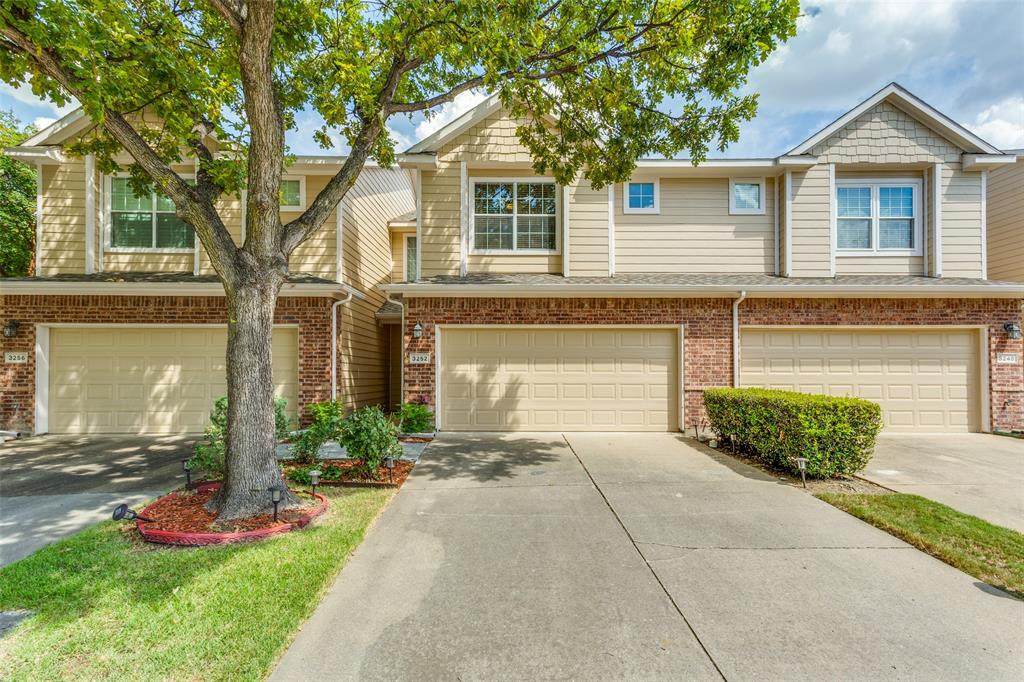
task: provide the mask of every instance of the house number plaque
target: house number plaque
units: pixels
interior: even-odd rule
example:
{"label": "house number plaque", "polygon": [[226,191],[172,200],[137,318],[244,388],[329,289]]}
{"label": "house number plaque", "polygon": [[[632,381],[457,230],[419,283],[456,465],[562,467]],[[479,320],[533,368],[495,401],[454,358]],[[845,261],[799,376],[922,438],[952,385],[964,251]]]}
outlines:
{"label": "house number plaque", "polygon": [[11,364],[26,364],[28,361],[28,351],[8,351],[4,353],[4,362]]}
{"label": "house number plaque", "polygon": [[997,353],[996,360],[996,364],[1008,364],[1015,365],[1020,363],[1020,355],[1017,353]]}
{"label": "house number plaque", "polygon": [[409,364],[430,364],[432,354],[429,352],[411,352],[408,357],[409,359]]}

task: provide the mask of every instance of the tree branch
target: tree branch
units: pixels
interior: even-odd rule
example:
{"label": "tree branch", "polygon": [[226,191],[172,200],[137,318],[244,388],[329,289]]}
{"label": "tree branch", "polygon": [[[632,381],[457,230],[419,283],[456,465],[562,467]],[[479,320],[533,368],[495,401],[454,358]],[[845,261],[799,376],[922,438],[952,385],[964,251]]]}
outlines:
{"label": "tree branch", "polygon": [[236,34],[241,34],[245,22],[246,8],[243,0],[208,0],[210,4],[222,17],[229,25]]}

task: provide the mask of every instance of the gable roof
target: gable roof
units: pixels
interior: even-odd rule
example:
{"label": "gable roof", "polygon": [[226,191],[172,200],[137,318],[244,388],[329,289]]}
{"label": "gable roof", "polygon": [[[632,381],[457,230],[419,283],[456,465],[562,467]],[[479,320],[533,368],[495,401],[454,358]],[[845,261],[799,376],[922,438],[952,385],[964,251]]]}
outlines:
{"label": "gable roof", "polygon": [[502,106],[497,93],[493,93],[473,108],[407,149],[406,154],[430,153],[439,151],[445,142],[453,138],[482,120]]}
{"label": "gable roof", "polygon": [[814,147],[881,102],[888,101],[951,141],[957,143],[964,151],[989,154],[1002,154],[1000,150],[982,139],[945,115],[897,83],[893,82],[887,85],[789,151],[788,155],[806,154]]}
{"label": "gable roof", "polygon": [[88,127],[91,123],[82,108],[79,107],[52,123],[18,145],[22,147],[31,147],[58,144],[74,134]]}

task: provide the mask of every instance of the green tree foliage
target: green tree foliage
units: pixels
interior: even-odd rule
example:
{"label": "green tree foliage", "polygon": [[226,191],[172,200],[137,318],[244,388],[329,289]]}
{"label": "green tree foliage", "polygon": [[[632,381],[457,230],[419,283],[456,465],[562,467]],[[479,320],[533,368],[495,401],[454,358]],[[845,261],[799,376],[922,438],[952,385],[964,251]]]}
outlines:
{"label": "green tree foliage", "polygon": [[[33,261],[35,229],[36,189],[36,170],[30,166],[2,154],[0,158],[0,276],[5,277],[29,275]],[[24,130],[13,112],[0,112],[0,148],[16,145],[34,131],[30,128]]]}

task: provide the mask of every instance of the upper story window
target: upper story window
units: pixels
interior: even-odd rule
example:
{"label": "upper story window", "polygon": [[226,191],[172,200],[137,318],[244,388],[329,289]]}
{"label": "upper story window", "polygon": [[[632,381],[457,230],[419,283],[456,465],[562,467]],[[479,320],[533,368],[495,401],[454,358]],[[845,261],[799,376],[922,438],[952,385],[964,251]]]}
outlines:
{"label": "upper story window", "polygon": [[414,282],[418,279],[417,260],[417,239],[415,235],[408,235],[404,237],[404,254],[405,276],[405,281],[410,282]]}
{"label": "upper story window", "polygon": [[659,183],[655,181],[644,181],[640,182],[627,182],[623,209],[624,213],[644,214],[642,213],[655,214],[659,212]]}
{"label": "upper story window", "polygon": [[305,206],[305,179],[301,177],[297,178],[286,178],[281,180],[280,195],[280,207],[282,211],[299,210],[304,210]]}
{"label": "upper story window", "polygon": [[746,179],[731,179],[729,191],[729,212],[734,215],[753,214],[763,215],[765,211],[765,183],[764,178]]}
{"label": "upper story window", "polygon": [[840,181],[836,188],[836,226],[838,251],[852,254],[905,255],[919,255],[921,251],[920,181]]}
{"label": "upper story window", "polygon": [[554,183],[549,181],[517,181],[493,180],[473,182],[473,250],[479,252],[552,252],[558,249],[558,238],[556,220],[556,188]]}
{"label": "upper story window", "polygon": [[166,251],[193,251],[195,243],[195,235],[192,227],[176,216],[174,203],[170,199],[154,191],[140,196],[132,190],[127,177],[110,177],[109,182],[109,247],[113,249],[148,249]]}

